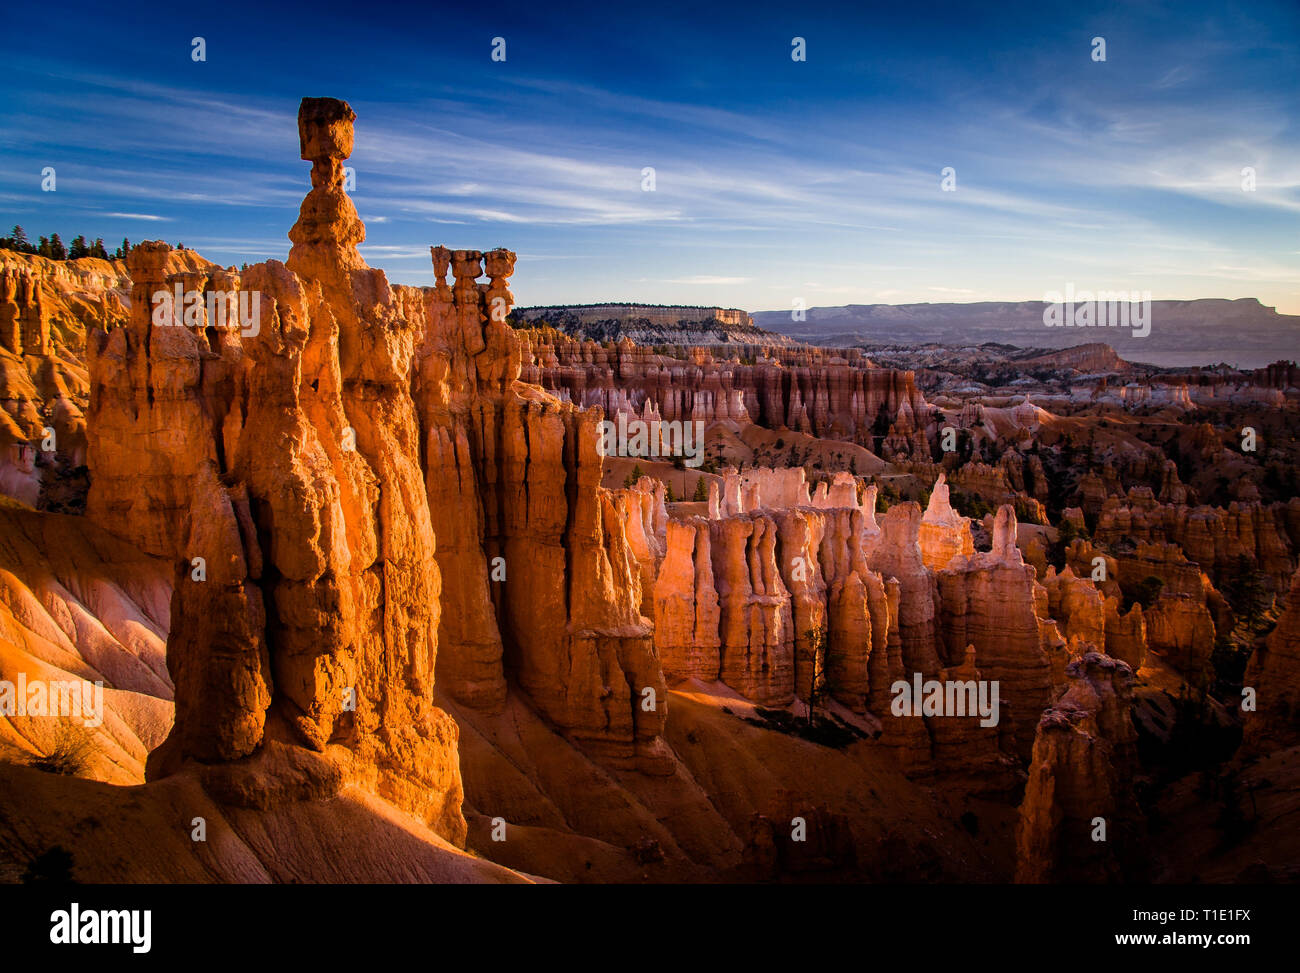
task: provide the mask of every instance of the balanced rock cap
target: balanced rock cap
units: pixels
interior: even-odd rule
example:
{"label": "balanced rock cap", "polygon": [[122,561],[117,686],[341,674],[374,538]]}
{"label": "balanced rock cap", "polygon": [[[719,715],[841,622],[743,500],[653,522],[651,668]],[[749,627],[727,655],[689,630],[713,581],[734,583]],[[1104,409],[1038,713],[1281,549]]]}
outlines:
{"label": "balanced rock cap", "polygon": [[346,101],[330,98],[302,98],[298,118],[302,159],[312,161],[349,158],[352,153],[354,136],[353,127],[356,115]]}

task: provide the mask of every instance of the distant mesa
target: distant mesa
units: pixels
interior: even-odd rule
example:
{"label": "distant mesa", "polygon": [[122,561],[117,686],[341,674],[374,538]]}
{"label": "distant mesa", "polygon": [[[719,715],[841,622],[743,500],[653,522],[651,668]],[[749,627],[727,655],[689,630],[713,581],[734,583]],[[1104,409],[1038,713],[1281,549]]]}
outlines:
{"label": "distant mesa", "polygon": [[755,311],[752,316],[756,327],[773,329],[796,340],[825,347],[842,347],[931,343],[959,347],[974,347],[989,343],[1009,343],[1024,348],[1062,349],[1086,343],[1109,343],[1123,359],[1169,367],[1184,367],[1223,361],[1241,368],[1261,368],[1279,359],[1293,358],[1300,327],[1300,316],[1283,314],[1253,298],[1151,301],[1149,334],[1141,338],[1125,327],[1045,327],[1042,301],[890,304],[860,304],[809,307],[800,321],[793,320],[790,310]]}
{"label": "distant mesa", "polygon": [[640,344],[688,344],[705,345],[742,343],[793,344],[787,336],[756,327],[752,316],[740,309],[701,306],[653,305],[635,303],[604,303],[585,305],[536,306],[516,309],[514,317],[519,324],[528,326],[549,325],[570,336],[599,341],[628,339]]}
{"label": "distant mesa", "polygon": [[1019,359],[1018,364],[1024,368],[1041,367],[1049,367],[1095,373],[1128,371],[1131,367],[1130,363],[1122,359],[1110,345],[1102,342],[1094,342],[1042,354],[1035,353],[1032,357]]}

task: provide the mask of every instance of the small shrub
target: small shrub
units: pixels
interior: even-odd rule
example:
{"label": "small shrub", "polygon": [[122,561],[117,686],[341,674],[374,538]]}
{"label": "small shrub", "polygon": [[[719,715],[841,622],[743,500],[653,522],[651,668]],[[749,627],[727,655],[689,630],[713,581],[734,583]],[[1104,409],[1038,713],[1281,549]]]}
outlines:
{"label": "small shrub", "polygon": [[59,845],[55,845],[31,861],[23,872],[21,880],[24,884],[67,884],[73,882],[72,870],[73,864],[73,856],[68,850]]}
{"label": "small shrub", "polygon": [[42,771],[70,776],[83,776],[88,769],[93,748],[91,737],[88,733],[60,724],[54,745],[48,753],[30,761],[29,766]]}

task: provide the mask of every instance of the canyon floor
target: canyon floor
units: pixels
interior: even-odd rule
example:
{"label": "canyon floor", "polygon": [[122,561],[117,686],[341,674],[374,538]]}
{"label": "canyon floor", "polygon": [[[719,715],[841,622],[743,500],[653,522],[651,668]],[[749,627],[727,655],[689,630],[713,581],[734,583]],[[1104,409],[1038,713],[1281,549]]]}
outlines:
{"label": "canyon floor", "polygon": [[[1053,351],[996,344],[821,348],[734,325],[722,341],[697,345],[700,323],[653,325],[565,332],[511,311],[514,252],[431,249],[435,287],[396,286],[358,254],[366,232],[343,185],[356,114],[335,99],[304,99],[298,116],[302,157],[313,169],[287,259],[226,268],[158,241],[136,245],[122,261],[0,253],[0,881],[167,882],[1278,882],[1300,879],[1300,442],[1300,371],[1292,361],[1257,369],[1164,369],[1127,362],[1102,342]],[[94,714],[51,713],[56,686],[102,686]],[[615,421],[655,439],[654,456],[608,439]],[[916,684],[941,687],[936,705],[899,705]],[[688,428],[701,438],[661,450],[658,436]],[[992,713],[950,705],[997,693]]]}

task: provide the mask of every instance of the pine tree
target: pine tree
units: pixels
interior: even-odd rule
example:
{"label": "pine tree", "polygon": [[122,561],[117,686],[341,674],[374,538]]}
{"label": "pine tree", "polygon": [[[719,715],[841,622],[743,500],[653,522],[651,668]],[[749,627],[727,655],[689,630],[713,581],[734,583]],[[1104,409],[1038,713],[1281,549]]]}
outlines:
{"label": "pine tree", "polygon": [[1257,632],[1261,626],[1270,600],[1265,588],[1263,574],[1257,570],[1252,559],[1246,556],[1238,556],[1231,572],[1226,573],[1220,587],[1229,604],[1240,620],[1244,621],[1252,632]]}
{"label": "pine tree", "polygon": [[707,484],[702,476],[697,478],[693,498],[693,502],[703,502],[708,500],[708,493]]}
{"label": "pine tree", "polygon": [[805,638],[811,649],[812,661],[812,678],[810,682],[807,715],[807,725],[810,730],[814,726],[815,714],[819,701],[825,706],[825,701],[832,688],[828,677],[827,656],[829,633],[826,626],[819,626],[805,632]]}
{"label": "pine tree", "polygon": [[37,250],[38,255],[49,258],[52,257],[52,250],[49,238],[40,235]]}
{"label": "pine tree", "polygon": [[69,259],[76,259],[84,257],[88,255],[88,251],[84,235],[78,235],[71,243],[68,255]]}
{"label": "pine tree", "polygon": [[15,225],[12,231],[12,248],[17,251],[31,253],[34,249],[27,238],[24,230],[21,226]]}
{"label": "pine tree", "polygon": [[97,238],[90,249],[90,256],[102,259],[107,259],[108,255],[102,238]]}
{"label": "pine tree", "polygon": [[67,250],[58,233],[53,233],[50,239],[51,258],[57,260],[67,260]]}

